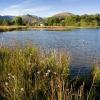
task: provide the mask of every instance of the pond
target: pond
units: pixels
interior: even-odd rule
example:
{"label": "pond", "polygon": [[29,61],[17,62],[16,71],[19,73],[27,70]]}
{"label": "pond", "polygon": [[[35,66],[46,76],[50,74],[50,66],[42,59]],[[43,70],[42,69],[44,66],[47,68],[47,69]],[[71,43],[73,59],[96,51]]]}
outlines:
{"label": "pond", "polygon": [[0,33],[0,43],[4,45],[10,45],[15,42],[19,43],[20,44],[24,44],[30,41],[30,42],[43,48],[53,48],[51,49],[58,48],[63,48],[67,50],[70,54],[71,58],[71,62],[72,70],[71,70],[74,76],[75,72],[76,73],[80,72],[80,74],[85,75],[89,70],[92,66],[95,61],[97,61],[99,64],[100,58],[100,29],[75,29],[71,31],[39,31],[35,30],[27,31],[20,31],[4,32]]}

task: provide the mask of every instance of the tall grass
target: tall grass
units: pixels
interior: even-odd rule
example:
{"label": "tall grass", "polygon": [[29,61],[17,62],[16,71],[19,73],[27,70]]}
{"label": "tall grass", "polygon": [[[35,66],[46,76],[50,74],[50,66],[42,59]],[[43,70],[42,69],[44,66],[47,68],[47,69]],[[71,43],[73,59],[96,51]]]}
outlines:
{"label": "tall grass", "polygon": [[31,47],[27,46],[29,47],[25,47],[21,48],[17,47],[12,48],[2,47],[0,49],[0,100],[93,100],[94,98],[94,92],[93,88],[85,89],[85,81],[81,81],[77,79],[75,82],[71,82],[73,81],[69,79],[70,73],[70,59],[69,55],[62,51],[60,52],[58,52],[55,50],[51,52],[48,52],[44,50],[41,50],[35,47]]}
{"label": "tall grass", "polygon": [[0,26],[0,32],[13,31],[15,31],[18,30],[16,31],[21,30],[26,30],[30,27],[26,26]]}

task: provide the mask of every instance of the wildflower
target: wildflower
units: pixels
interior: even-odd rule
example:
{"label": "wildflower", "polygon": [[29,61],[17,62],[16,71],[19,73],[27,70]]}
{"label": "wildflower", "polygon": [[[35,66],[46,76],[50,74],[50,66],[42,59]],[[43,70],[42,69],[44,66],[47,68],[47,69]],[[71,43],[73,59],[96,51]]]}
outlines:
{"label": "wildflower", "polygon": [[32,54],[29,55],[32,56]]}
{"label": "wildflower", "polygon": [[40,71],[38,71],[37,74],[40,74]]}
{"label": "wildflower", "polygon": [[14,87],[14,91],[15,93],[15,89]]}
{"label": "wildflower", "polygon": [[15,77],[16,76],[12,75],[12,78],[15,79]]}
{"label": "wildflower", "polygon": [[47,73],[50,73],[51,71],[52,70],[48,70]]}
{"label": "wildflower", "polygon": [[58,73],[54,72],[55,75]]}
{"label": "wildflower", "polygon": [[24,90],[24,88],[21,88],[22,93]]}
{"label": "wildflower", "polygon": [[8,78],[9,79],[11,79],[10,75]]}
{"label": "wildflower", "polygon": [[8,76],[11,76],[11,73],[8,73]]}
{"label": "wildflower", "polygon": [[45,73],[46,75],[47,77],[49,73]]}
{"label": "wildflower", "polygon": [[5,85],[8,86],[8,82],[5,82]]}

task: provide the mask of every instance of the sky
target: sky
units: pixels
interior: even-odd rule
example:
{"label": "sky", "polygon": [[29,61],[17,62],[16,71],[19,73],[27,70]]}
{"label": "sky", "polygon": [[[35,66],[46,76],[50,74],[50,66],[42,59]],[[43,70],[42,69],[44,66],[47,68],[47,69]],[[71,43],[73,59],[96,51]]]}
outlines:
{"label": "sky", "polygon": [[16,16],[29,14],[34,15],[36,15],[40,17],[48,17],[61,12],[69,12],[71,13],[80,15],[85,14],[95,14],[99,13],[100,15],[100,0],[0,0],[0,15],[11,15]]}

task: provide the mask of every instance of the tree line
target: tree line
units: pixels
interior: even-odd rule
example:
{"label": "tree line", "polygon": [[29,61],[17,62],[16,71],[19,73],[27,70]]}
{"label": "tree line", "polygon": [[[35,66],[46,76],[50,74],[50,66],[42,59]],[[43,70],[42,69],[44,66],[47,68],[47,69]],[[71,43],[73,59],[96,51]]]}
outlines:
{"label": "tree line", "polygon": [[24,25],[23,21],[21,17],[16,17],[12,19],[8,19],[2,18],[0,20],[0,25]]}
{"label": "tree line", "polygon": [[[59,17],[61,16],[57,17],[59,16],[49,17],[45,19],[44,19],[42,23],[46,26],[100,26],[100,14],[95,14],[97,15],[80,15],[82,16],[76,15],[72,15],[64,17]],[[26,21],[23,21],[22,17],[15,17],[12,19],[2,19],[4,18],[0,19],[0,25],[26,25],[28,24],[24,22]],[[39,26],[39,23],[41,22],[37,22],[34,24],[30,24],[34,26],[35,25]]]}
{"label": "tree line", "polygon": [[[31,26],[38,26],[42,23],[43,23],[42,19],[41,22],[38,18],[36,21],[33,17],[33,21],[30,17],[29,19],[27,18],[23,18],[19,16],[16,17],[12,18],[13,19],[0,18],[0,25],[5,25],[5,26],[9,25],[13,25],[22,26],[20,25],[28,26],[26,25]],[[35,21],[34,22],[34,20],[35,20]]]}
{"label": "tree line", "polygon": [[56,17],[58,16],[54,17],[50,17],[46,19],[45,20],[45,25],[48,26],[100,26],[100,14],[95,14],[97,15],[80,15],[82,16],[77,15],[73,15],[65,17]]}

